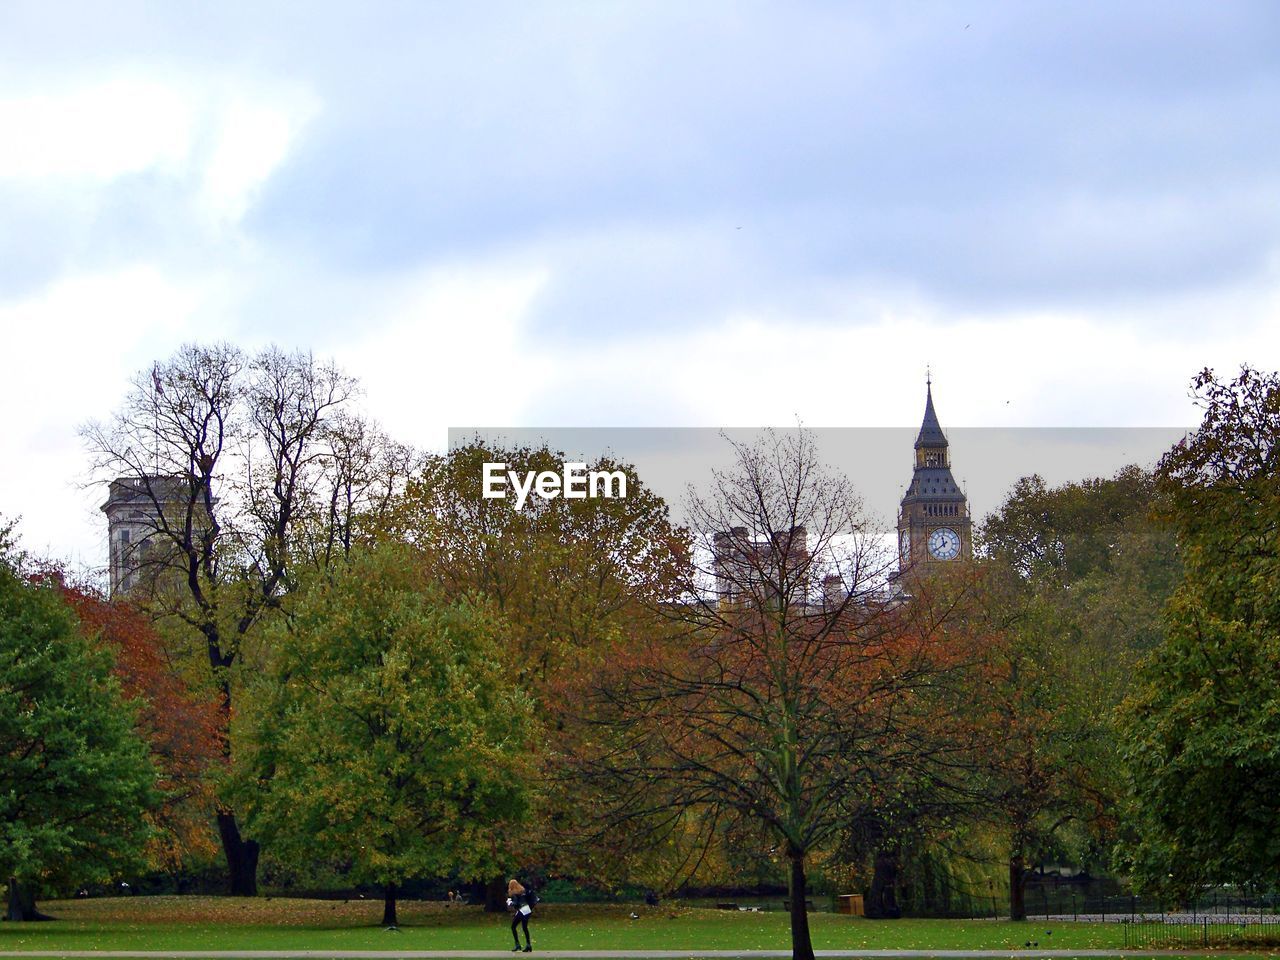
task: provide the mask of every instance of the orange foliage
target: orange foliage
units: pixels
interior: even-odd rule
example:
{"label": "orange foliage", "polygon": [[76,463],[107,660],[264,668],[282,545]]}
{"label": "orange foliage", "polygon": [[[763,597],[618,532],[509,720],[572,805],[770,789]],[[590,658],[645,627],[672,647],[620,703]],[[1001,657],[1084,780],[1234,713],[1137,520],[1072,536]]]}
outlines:
{"label": "orange foliage", "polygon": [[959,803],[997,733],[987,723],[991,650],[999,644],[999,625],[991,620],[968,570],[954,576],[913,583],[912,598],[871,598],[835,612],[807,605],[787,614],[749,604],[716,607],[713,624],[698,626],[698,609],[671,607],[647,630],[620,642],[598,661],[552,679],[543,701],[562,721],[559,762],[571,778],[596,786],[600,808],[575,811],[575,830],[596,814],[603,824],[588,826],[596,858],[626,860],[632,848],[652,850],[655,838],[689,829],[685,813],[701,805],[698,823],[767,827],[777,836],[800,836],[812,857],[829,851],[851,818]]}
{"label": "orange foliage", "polygon": [[89,590],[57,580],[67,603],[74,609],[86,634],[113,652],[116,673],[125,695],[138,704],[138,730],[150,747],[152,756],[160,773],[159,786],[166,800],[150,817],[158,831],[147,853],[157,868],[174,868],[191,859],[213,856],[219,848],[209,826],[215,800],[211,772],[222,755],[222,729],[216,697],[190,689],[167,658],[158,635],[147,619],[125,600],[105,600]]}

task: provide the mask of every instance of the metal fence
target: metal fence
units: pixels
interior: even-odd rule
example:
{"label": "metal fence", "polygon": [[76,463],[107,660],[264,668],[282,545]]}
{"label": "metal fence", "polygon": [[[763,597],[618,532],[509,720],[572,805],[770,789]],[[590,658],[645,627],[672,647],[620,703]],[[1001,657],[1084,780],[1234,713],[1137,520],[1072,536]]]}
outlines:
{"label": "metal fence", "polygon": [[1183,915],[1174,915],[1164,919],[1148,918],[1123,923],[1123,946],[1127,949],[1139,949],[1273,946],[1280,943],[1280,919],[1275,914],[1231,919],[1203,916],[1194,921]]}
{"label": "metal fence", "polygon": [[[1235,891],[1217,891],[1208,893],[1188,903],[1175,905],[1155,899],[1133,895],[1090,896],[1065,885],[1054,887],[1033,885],[1028,887],[1024,898],[1028,918],[1140,923],[1165,923],[1198,924],[1207,919],[1210,924],[1280,924],[1280,894],[1248,895]],[[1000,905],[1000,913],[1008,915],[1007,901]]]}

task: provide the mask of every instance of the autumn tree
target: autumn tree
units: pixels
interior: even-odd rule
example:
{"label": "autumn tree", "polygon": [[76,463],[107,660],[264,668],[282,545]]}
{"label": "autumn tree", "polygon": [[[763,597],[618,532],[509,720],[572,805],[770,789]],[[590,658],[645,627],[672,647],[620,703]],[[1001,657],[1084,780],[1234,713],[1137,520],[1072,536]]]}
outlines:
{"label": "autumn tree", "polygon": [[1280,870],[1280,583],[1280,376],[1245,368],[1230,382],[1205,369],[1193,381],[1193,393],[1204,412],[1200,427],[1165,454],[1158,469],[1160,488],[1168,496],[1168,515],[1176,529],[1186,570],[1167,610],[1165,638],[1142,668],[1139,683],[1124,708],[1125,757],[1131,772],[1132,809],[1124,859],[1143,888],[1185,896],[1209,884],[1272,884]]}
{"label": "autumn tree", "polygon": [[[626,497],[578,499],[532,497],[518,510],[512,499],[487,499],[482,496],[484,462],[500,462],[519,473],[563,470],[565,455],[546,446],[506,448],[476,440],[435,459],[410,483],[385,535],[418,546],[431,575],[450,598],[479,595],[490,602],[507,623],[513,650],[509,669],[535,700],[552,734],[543,758],[548,775],[535,797],[536,814],[544,819],[570,817],[577,804],[592,802],[579,785],[560,779],[559,742],[568,736],[571,719],[560,706],[575,701],[581,674],[647,629],[657,607],[675,598],[685,582],[690,547],[683,532],[672,523],[666,503],[645,485],[630,465],[602,457],[589,465],[589,470],[620,471],[626,478]],[[562,833],[548,824],[534,832],[539,860],[570,872],[590,868],[601,849],[561,843]],[[486,886],[486,908],[503,910],[506,880],[495,875]]]}
{"label": "autumn tree", "polygon": [[94,649],[78,630],[74,615],[51,582],[31,582],[20,569],[21,559],[4,528],[0,530],[0,740],[5,754],[0,769],[0,867],[8,881],[7,917],[11,920],[47,919],[34,907],[40,887],[109,879],[113,870],[136,861],[149,832],[144,814],[154,801],[155,771],[134,728],[133,704],[123,697],[106,650]]}
{"label": "autumn tree", "polygon": [[452,875],[477,878],[501,868],[498,838],[516,832],[525,811],[537,730],[529,698],[513,683],[512,666],[521,653],[510,644],[506,626],[484,602],[445,599],[415,550],[386,543],[316,575],[292,602],[289,623],[276,626],[271,674],[254,688],[252,754],[245,764],[259,779],[247,796],[251,826],[288,855],[346,863],[353,882],[380,884],[384,891],[383,925],[395,926],[397,888],[409,877]]}
{"label": "autumn tree", "polygon": [[222,753],[222,732],[217,700],[206,688],[193,689],[175,668],[153,623],[125,598],[107,599],[88,586],[71,584],[61,574],[52,579],[76,615],[84,638],[113,655],[113,672],[125,696],[136,705],[137,731],[148,745],[153,762],[159,773],[160,803],[146,814],[152,830],[147,847],[148,863],[159,869],[173,869],[195,860],[211,857],[217,849],[209,830],[216,805],[213,776]]}
{"label": "autumn tree", "polygon": [[[147,535],[129,546],[129,561],[139,580],[129,594],[150,617],[174,624],[191,639],[220,698],[225,735],[232,712],[236,669],[247,655],[253,657],[256,638],[298,576],[299,566],[322,562],[349,545],[359,512],[384,505],[383,488],[398,483],[395,474],[368,479],[379,461],[372,432],[361,436],[352,423],[355,382],[334,366],[318,363],[308,354],[267,349],[251,356],[226,345],[182,347],[170,360],[136,376],[119,412],[104,423],[91,423],[82,430],[97,478],[121,483],[136,498]],[[215,816],[233,893],[251,896],[256,890],[258,842],[243,836],[234,809],[223,803]],[[228,760],[236,747],[230,735],[223,738]],[[392,454],[384,462],[398,470],[403,458]]]}
{"label": "autumn tree", "polygon": [[734,446],[736,465],[713,476],[711,493],[690,499],[695,564],[680,601],[664,608],[671,630],[614,656],[600,672],[588,708],[600,735],[581,741],[575,774],[593,780],[599,792],[600,822],[640,843],[665,842],[661,829],[677,829],[692,811],[712,830],[719,824],[763,837],[786,868],[790,889],[792,950],[795,958],[813,958],[806,906],[807,860],[834,843],[848,812],[848,799],[874,789],[882,770],[919,759],[921,727],[912,695],[947,672],[948,663],[937,631],[924,621],[910,622],[913,608],[891,602],[886,580],[892,560],[849,483],[823,468],[810,435],[800,430]]}
{"label": "autumn tree", "polygon": [[992,652],[1000,647],[1008,613],[991,591],[987,568],[979,562],[910,567],[897,581],[896,629],[931,638],[933,675],[915,687],[898,707],[897,722],[904,738],[895,761],[874,766],[874,786],[848,798],[837,858],[861,875],[870,867],[864,909],[869,918],[894,919],[916,905],[912,892],[922,886],[921,877],[945,881],[951,874],[968,872],[979,855],[973,848],[975,829],[990,806],[988,770],[993,748],[1006,733],[991,703]]}
{"label": "autumn tree", "polygon": [[626,497],[569,499],[531,497],[517,510],[512,499],[487,499],[482,496],[484,462],[501,462],[518,474],[562,471],[566,457],[546,446],[507,449],[478,441],[452,449],[410,484],[393,536],[419,544],[435,575],[451,595],[479,591],[492,600],[519,635],[525,656],[520,669],[535,683],[594,648],[629,616],[673,598],[685,580],[688,544],[682,531],[672,524],[666,502],[645,485],[632,466],[604,457],[588,465],[589,471],[620,472],[626,479]]}
{"label": "autumn tree", "polygon": [[1039,476],[1021,479],[1000,509],[984,521],[981,540],[989,559],[983,576],[988,608],[1002,620],[987,651],[991,736],[987,757],[991,806],[1007,836],[1011,918],[1025,919],[1025,884],[1035,864],[1062,853],[1072,830],[1077,844],[1103,850],[1114,832],[1120,774],[1114,745],[1119,736],[1112,719],[1142,654],[1159,640],[1163,606],[1177,578],[1179,567],[1171,530],[1154,515],[1160,500],[1152,474],[1129,466],[1112,477],[1048,487]]}

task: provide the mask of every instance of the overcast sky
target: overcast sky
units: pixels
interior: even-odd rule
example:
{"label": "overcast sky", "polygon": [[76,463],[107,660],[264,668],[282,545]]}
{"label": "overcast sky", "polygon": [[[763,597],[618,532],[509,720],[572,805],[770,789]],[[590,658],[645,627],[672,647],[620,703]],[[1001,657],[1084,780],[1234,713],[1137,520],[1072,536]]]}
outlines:
{"label": "overcast sky", "polygon": [[366,406],[399,438],[439,450],[449,425],[575,426],[916,425],[921,417],[925,361],[932,364],[938,413],[948,426],[1150,426],[1194,423],[1186,384],[1201,366],[1280,368],[1280,8],[1275,2],[658,3],[58,3],[0,3],[0,313],[5,373],[0,438],[0,513],[20,517],[27,547],[88,563],[102,559],[101,491],[83,490],[85,459],[76,426],[117,406],[130,376],[192,339],[311,348],[363,380]]}

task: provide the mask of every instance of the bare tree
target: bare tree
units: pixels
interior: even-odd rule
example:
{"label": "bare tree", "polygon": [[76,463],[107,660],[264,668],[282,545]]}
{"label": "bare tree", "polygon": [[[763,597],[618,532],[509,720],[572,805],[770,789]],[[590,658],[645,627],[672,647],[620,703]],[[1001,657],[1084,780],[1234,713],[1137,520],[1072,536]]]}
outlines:
{"label": "bare tree", "polygon": [[319,567],[327,566],[334,558],[349,555],[354,542],[375,536],[382,528],[410,478],[421,474],[425,464],[423,456],[410,447],[392,440],[372,421],[355,413],[342,410],[325,431],[321,478],[312,494],[307,513],[301,520],[306,532],[297,538],[310,563]]}
{"label": "bare tree", "polygon": [[764,834],[788,869],[793,957],[813,958],[806,906],[806,862],[811,853],[834,845],[853,801],[873,793],[884,768],[914,761],[926,750],[917,694],[948,669],[936,618],[916,618],[914,606],[897,603],[886,589],[892,558],[849,482],[822,467],[812,436],[800,430],[767,436],[758,444],[735,444],[736,466],[715,476],[710,496],[692,496],[689,514],[700,550],[685,602],[663,608],[678,637],[661,636],[629,656],[619,656],[598,679],[589,710],[598,732],[580,752],[572,775],[590,778],[601,795],[604,825],[612,835],[652,844],[654,832],[686,830],[691,811],[698,811],[708,837],[718,831]]}
{"label": "bare tree", "polygon": [[[233,345],[184,346],[168,361],[136,376],[119,412],[104,423],[92,422],[82,430],[96,478],[106,480],[144,536],[132,538],[126,555],[129,595],[156,618],[174,618],[198,637],[223,706],[226,758],[231,759],[230,720],[234,688],[232,671],[262,620],[277,608],[292,583],[295,563],[316,558],[302,543],[348,541],[357,505],[377,484],[354,476],[377,461],[369,427],[358,455],[345,442],[354,421],[348,412],[357,384],[334,366],[317,363],[309,354],[269,348],[249,358]],[[228,867],[232,894],[255,894],[258,845],[241,835],[234,811],[225,807],[217,813],[217,825]],[[322,504],[347,499],[342,510]]]}

